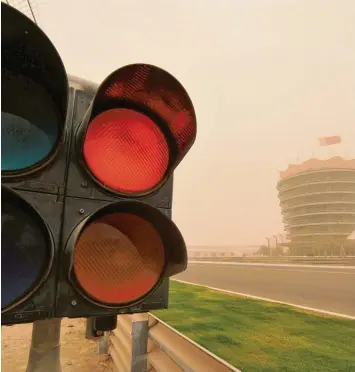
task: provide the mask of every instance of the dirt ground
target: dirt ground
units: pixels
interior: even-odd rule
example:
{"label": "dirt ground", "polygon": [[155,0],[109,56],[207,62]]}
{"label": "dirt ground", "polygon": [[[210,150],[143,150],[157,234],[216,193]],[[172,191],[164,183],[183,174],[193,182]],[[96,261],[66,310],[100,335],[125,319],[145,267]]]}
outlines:
{"label": "dirt ground", "polygon": [[[97,343],[85,339],[85,325],[86,323],[84,319],[63,319],[61,330],[61,358],[62,372],[112,372],[108,361],[99,361]],[[30,345],[32,326],[30,323],[25,325],[7,326],[1,327],[2,334],[1,337],[1,371],[6,372],[25,372]]]}

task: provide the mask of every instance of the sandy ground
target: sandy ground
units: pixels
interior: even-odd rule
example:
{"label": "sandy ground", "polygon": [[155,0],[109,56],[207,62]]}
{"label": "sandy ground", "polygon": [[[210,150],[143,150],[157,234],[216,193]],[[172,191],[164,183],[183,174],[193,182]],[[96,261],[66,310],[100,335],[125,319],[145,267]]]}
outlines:
{"label": "sandy ground", "polygon": [[[85,339],[85,319],[63,319],[61,330],[61,358],[62,372],[112,372],[108,361],[100,361],[98,356],[96,343]],[[26,369],[31,337],[32,328],[31,324],[1,327],[2,335],[1,354],[1,371],[6,372],[25,372]]]}

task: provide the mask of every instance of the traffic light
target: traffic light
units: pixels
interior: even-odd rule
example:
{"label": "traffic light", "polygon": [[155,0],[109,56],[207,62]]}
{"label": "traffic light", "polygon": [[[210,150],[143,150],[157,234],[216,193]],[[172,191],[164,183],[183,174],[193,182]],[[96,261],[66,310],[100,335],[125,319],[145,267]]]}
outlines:
{"label": "traffic light", "polygon": [[88,317],[97,319],[96,324],[112,315],[166,308],[168,303],[168,277],[185,270],[187,262],[186,247],[180,231],[171,220],[173,172],[192,146],[196,136],[196,119],[192,103],[185,89],[172,75],[158,67],[146,64],[133,64],[117,69],[99,85],[74,77],[68,79],[59,55],[45,34],[31,21],[8,5],[2,3],[2,85],[3,91],[2,122],[2,324],[12,324],[50,317]]}
{"label": "traffic light", "polygon": [[68,138],[66,120],[68,108],[68,80],[64,66],[55,48],[40,28],[20,12],[5,3],[1,3],[2,97],[1,126],[1,174],[2,178],[1,243],[1,296],[2,324],[30,321],[51,316],[55,302],[56,274],[60,244],[61,224],[65,186],[65,179]]}

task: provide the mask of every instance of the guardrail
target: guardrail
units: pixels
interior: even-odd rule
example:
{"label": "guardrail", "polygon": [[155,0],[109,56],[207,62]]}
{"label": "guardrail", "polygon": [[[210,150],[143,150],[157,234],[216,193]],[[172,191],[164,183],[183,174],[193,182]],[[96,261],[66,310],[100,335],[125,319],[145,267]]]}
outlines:
{"label": "guardrail", "polygon": [[185,336],[151,314],[137,314],[133,315],[122,315],[118,316],[118,324],[116,329],[109,334],[109,347],[108,352],[111,358],[113,368],[115,372],[180,372],[184,371],[193,372],[242,372],[218,357]]}

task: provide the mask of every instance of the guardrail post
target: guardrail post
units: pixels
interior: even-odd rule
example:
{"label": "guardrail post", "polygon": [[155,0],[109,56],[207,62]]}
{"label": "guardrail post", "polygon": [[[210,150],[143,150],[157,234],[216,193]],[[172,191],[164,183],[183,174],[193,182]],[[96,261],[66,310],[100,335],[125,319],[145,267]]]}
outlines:
{"label": "guardrail post", "polygon": [[147,372],[147,356],[148,334],[148,314],[138,314],[132,317],[132,357],[131,372]]}
{"label": "guardrail post", "polygon": [[37,321],[33,322],[32,337],[29,358],[26,370],[26,372],[61,372],[60,357],[60,340],[61,318],[57,319],[50,319]]}

